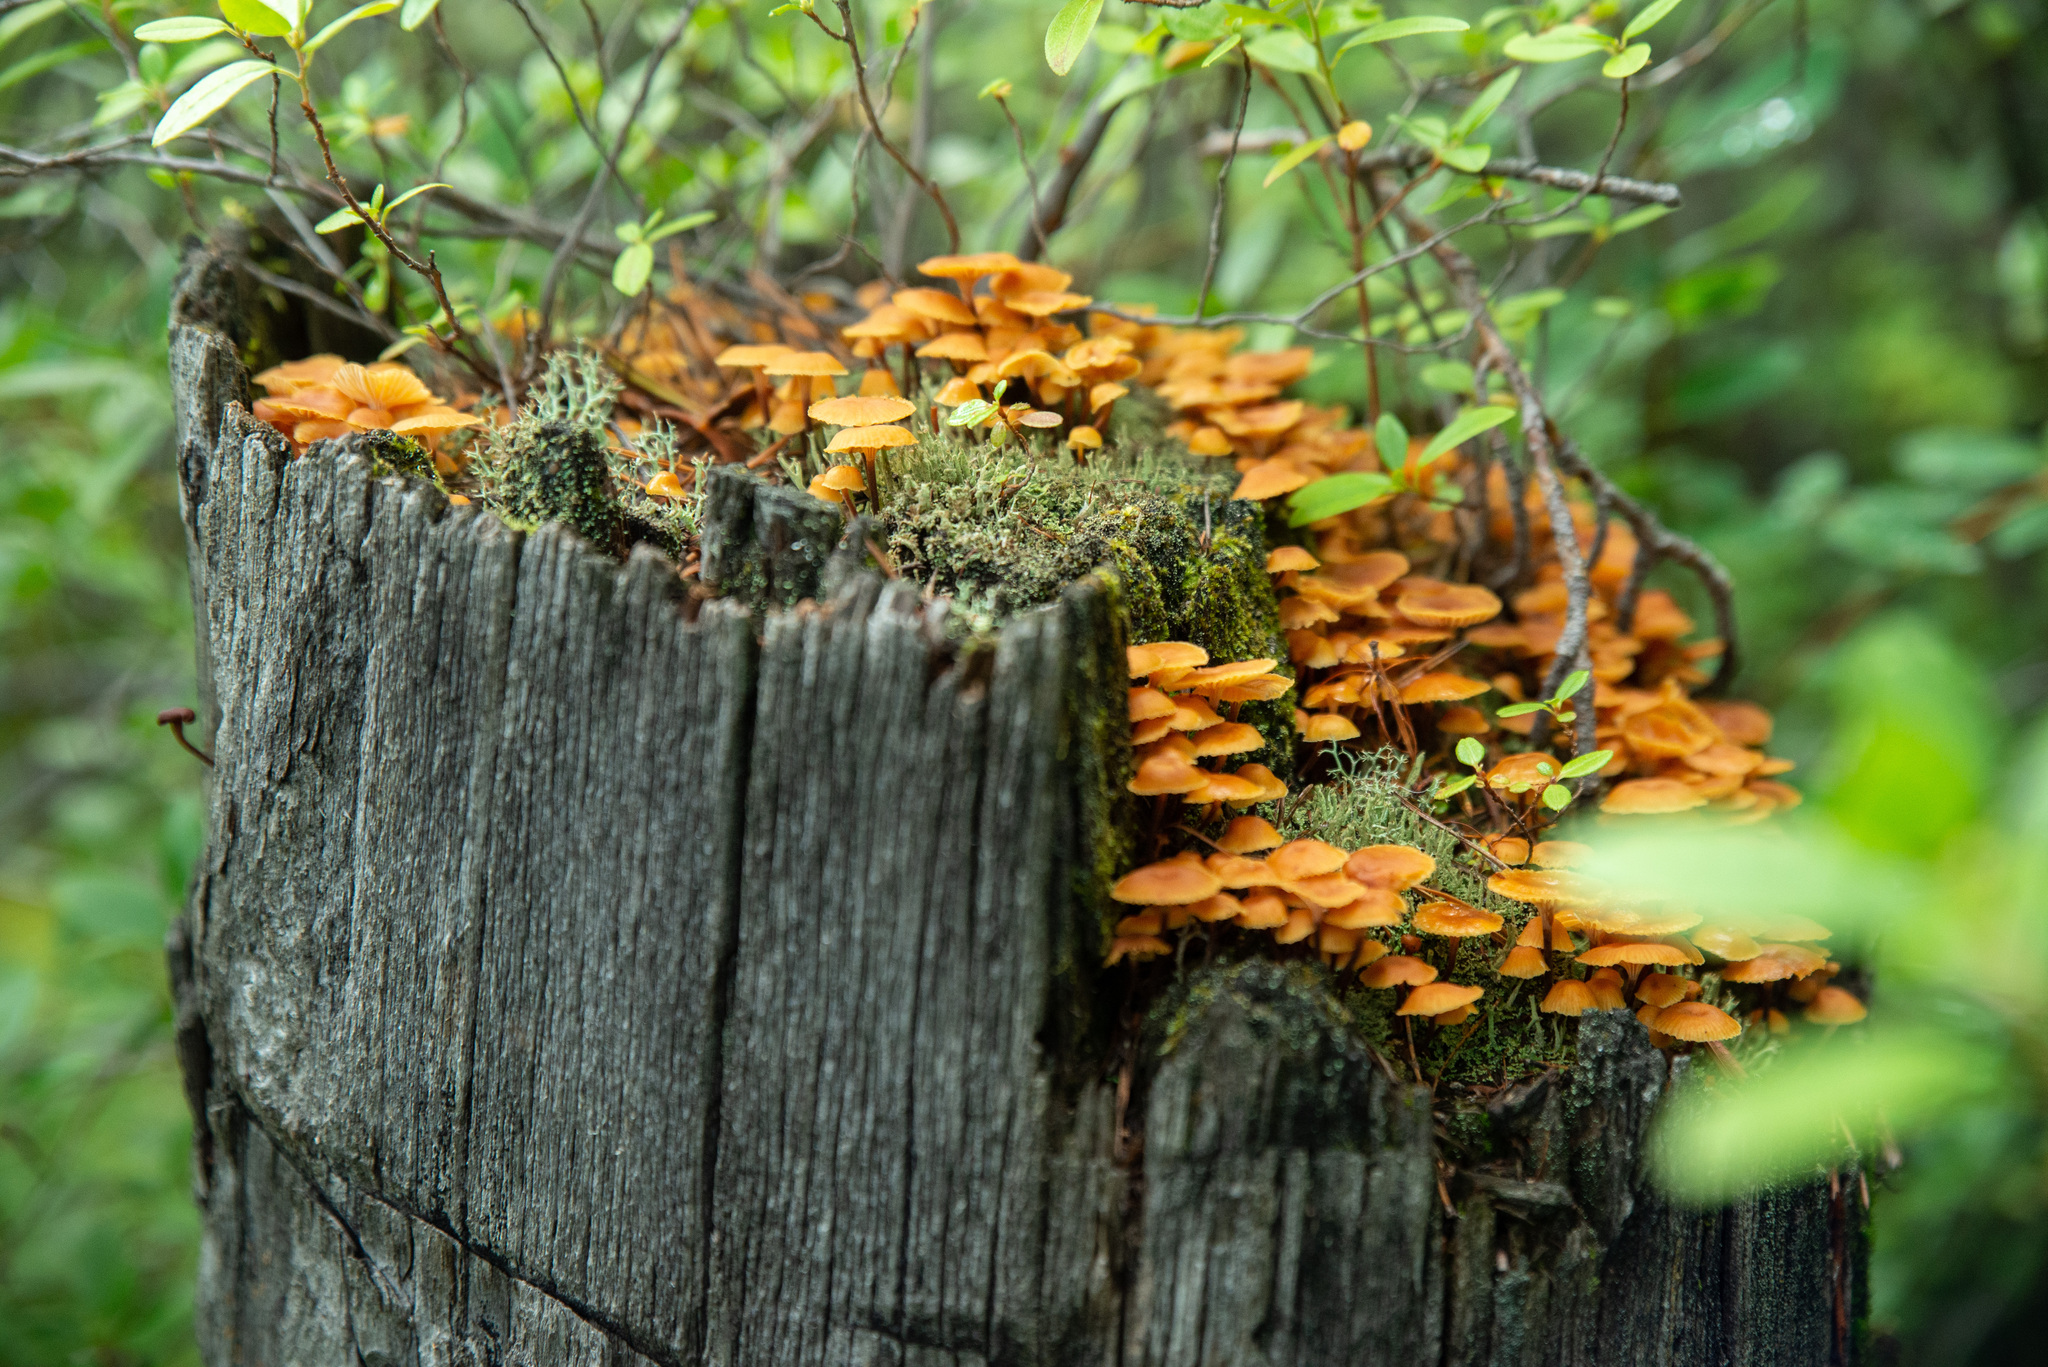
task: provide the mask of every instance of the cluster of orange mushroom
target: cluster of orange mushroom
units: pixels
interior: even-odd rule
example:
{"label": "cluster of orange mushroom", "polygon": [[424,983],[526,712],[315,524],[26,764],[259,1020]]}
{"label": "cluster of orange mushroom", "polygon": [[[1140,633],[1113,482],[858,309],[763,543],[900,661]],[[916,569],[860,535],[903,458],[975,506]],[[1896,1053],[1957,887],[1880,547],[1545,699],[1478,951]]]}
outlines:
{"label": "cluster of orange mushroom", "polygon": [[[1726,1001],[1750,998],[1749,1019],[1777,1033],[1791,1028],[1786,1007],[1801,1008],[1810,1023],[1832,1027],[1860,1020],[1866,1011],[1856,996],[1828,981],[1841,970],[1820,947],[1828,928],[1797,916],[1707,923],[1691,912],[1625,907],[1573,867],[1590,852],[1582,844],[1508,836],[1470,844],[1470,853],[1497,870],[1486,880],[1489,893],[1531,909],[1517,933],[1503,915],[1429,883],[1438,868],[1432,855],[1412,846],[1382,843],[1348,851],[1313,838],[1286,840],[1267,819],[1247,814],[1231,818],[1206,855],[1187,849],[1127,873],[1111,890],[1115,901],[1134,907],[1116,923],[1107,962],[1139,962],[1174,952],[1167,935],[1199,922],[1270,933],[1275,945],[1303,944],[1336,971],[1357,973],[1362,987],[1402,992],[1395,1014],[1453,1027],[1469,1020],[1485,990],[1479,985],[1446,981],[1421,951],[1432,940],[1447,944],[1452,965],[1466,941],[1484,946],[1485,971],[1509,980],[1553,979],[1537,1009],[1560,1017],[1635,1006],[1657,1046],[1719,1042],[1742,1033],[1742,1022],[1702,996],[1706,985],[1691,972],[1716,973]],[[1175,750],[1155,750],[1142,761],[1133,792],[1177,796],[1192,804],[1243,803],[1205,790],[1212,778],[1179,773]],[[1193,650],[1179,642],[1131,648],[1133,677],[1157,678],[1187,665],[1156,666]],[[1132,714],[1155,712],[1160,691],[1150,683],[1131,688]]]}
{"label": "cluster of orange mushroom", "polygon": [[268,395],[253,404],[253,415],[286,436],[296,454],[313,442],[357,432],[388,431],[414,439],[433,454],[446,434],[482,424],[485,419],[459,411],[432,393],[413,371],[398,362],[350,363],[335,355],[320,354],[268,368],[254,377]]}

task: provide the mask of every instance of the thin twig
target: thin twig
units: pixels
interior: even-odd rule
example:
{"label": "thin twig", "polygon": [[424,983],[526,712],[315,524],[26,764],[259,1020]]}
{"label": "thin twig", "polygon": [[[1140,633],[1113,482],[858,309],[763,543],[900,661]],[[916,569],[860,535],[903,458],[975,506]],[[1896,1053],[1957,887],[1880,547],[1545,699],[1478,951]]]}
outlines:
{"label": "thin twig", "polygon": [[1238,137],[1247,114],[1252,83],[1252,70],[1248,56],[1241,49],[1242,77],[1239,106],[1229,145],[1218,173],[1215,196],[1208,236],[1207,256],[1194,315],[1195,324],[1199,324],[1206,309],[1207,300],[1220,259],[1223,223],[1228,199],[1228,182],[1238,151]]}

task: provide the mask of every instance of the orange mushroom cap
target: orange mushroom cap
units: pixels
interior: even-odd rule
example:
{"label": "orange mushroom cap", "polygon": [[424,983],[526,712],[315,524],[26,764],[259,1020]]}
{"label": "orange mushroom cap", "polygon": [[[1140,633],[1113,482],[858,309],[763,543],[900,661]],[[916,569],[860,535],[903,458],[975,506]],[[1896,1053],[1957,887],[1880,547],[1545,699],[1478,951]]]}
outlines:
{"label": "orange mushroom cap", "polygon": [[1232,820],[1216,843],[1220,849],[1233,854],[1248,854],[1278,847],[1283,841],[1276,828],[1263,818],[1252,816],[1241,816]]}
{"label": "orange mushroom cap", "polygon": [[1161,691],[1147,686],[1135,686],[1128,689],[1128,719],[1135,722],[1172,716],[1177,708],[1174,701]]}
{"label": "orange mushroom cap", "polygon": [[1357,899],[1330,910],[1324,919],[1325,923],[1349,929],[1360,929],[1397,925],[1406,911],[1406,905],[1400,894],[1384,888],[1367,887]]}
{"label": "orange mushroom cap", "polygon": [[991,252],[937,256],[920,262],[918,268],[922,274],[936,278],[971,281],[1021,264],[1015,256],[1006,252]]}
{"label": "orange mushroom cap", "polygon": [[915,316],[943,323],[952,323],[971,327],[976,325],[978,321],[973,311],[959,295],[950,291],[920,287],[896,291],[891,297],[891,304]]}
{"label": "orange mushroom cap", "polygon": [[1284,881],[1295,881],[1334,873],[1345,867],[1348,857],[1345,851],[1319,840],[1305,838],[1291,841],[1274,850],[1268,857],[1268,862]]}
{"label": "orange mushroom cap", "polygon": [[1396,892],[1406,891],[1430,877],[1436,869],[1435,860],[1425,852],[1406,845],[1384,844],[1363,847],[1351,853],[1344,864],[1346,875],[1367,886],[1386,888]]}
{"label": "orange mushroom cap", "polygon": [[1424,674],[1402,686],[1398,695],[1398,701],[1405,705],[1461,701],[1491,690],[1492,684],[1449,671]]}
{"label": "orange mushroom cap", "polygon": [[1483,988],[1444,982],[1431,982],[1414,988],[1396,1012],[1397,1015],[1443,1015],[1471,1005],[1483,995]]}
{"label": "orange mushroom cap", "polygon": [[1188,758],[1173,752],[1148,756],[1139,763],[1135,775],[1127,784],[1128,791],[1139,796],[1156,796],[1185,793],[1204,787],[1210,775],[1192,764]]}
{"label": "orange mushroom cap", "polygon": [[1130,678],[1143,678],[1159,670],[1172,667],[1192,668],[1207,664],[1209,658],[1207,652],[1198,646],[1180,642],[1157,642],[1127,647],[1128,669]]}
{"label": "orange mushroom cap", "polygon": [[1503,918],[1497,914],[1466,907],[1447,901],[1434,901],[1425,904],[1415,912],[1412,923],[1416,930],[1423,933],[1455,938],[1462,938],[1490,934],[1503,926]]}
{"label": "orange mushroom cap", "polygon": [[1390,954],[1377,960],[1363,972],[1361,982],[1368,988],[1383,989],[1404,985],[1418,987],[1435,981],[1438,976],[1438,969],[1422,960],[1411,956]]}
{"label": "orange mushroom cap", "polygon": [[1664,814],[1681,812],[1702,806],[1707,801],[1693,787],[1679,780],[1662,778],[1644,778],[1621,782],[1608,792],[1601,804],[1602,812],[1619,815]]}
{"label": "orange mushroom cap", "polygon": [[1169,906],[1190,904],[1215,895],[1223,889],[1220,880],[1198,860],[1191,856],[1155,862],[1128,873],[1113,886],[1111,894],[1115,900],[1127,903]]}
{"label": "orange mushroom cap", "polygon": [[785,344],[774,343],[770,344],[742,344],[728,347],[714,359],[714,365],[723,368],[761,368],[780,356],[794,350]]}
{"label": "orange mushroom cap", "polygon": [[829,353],[820,351],[802,352],[785,349],[765,362],[761,367],[766,374],[774,376],[837,376],[846,374],[846,368]]}
{"label": "orange mushroom cap", "polygon": [[1321,562],[1303,546],[1282,546],[1270,552],[1266,561],[1266,568],[1269,573],[1280,573],[1290,571],[1312,571],[1319,568]]}
{"label": "orange mushroom cap", "polygon": [[1688,964],[1691,960],[1680,947],[1661,941],[1624,941],[1597,946],[1580,954],[1577,961],[1593,967],[1605,967],[1619,964],[1677,966]]}
{"label": "orange mushroom cap", "polygon": [[1660,1010],[1686,998],[1687,979],[1676,975],[1657,973],[1643,975],[1636,988],[1636,997]]}
{"label": "orange mushroom cap", "polygon": [[863,474],[859,467],[849,464],[837,464],[826,469],[813,479],[808,487],[808,492],[829,502],[838,502],[840,493],[857,492],[864,490],[865,482]]}
{"label": "orange mushroom cap", "polygon": [[1627,1003],[1622,980],[1619,974],[1611,968],[1600,968],[1586,980],[1595,997],[1597,1008],[1603,1010],[1627,1009]]}
{"label": "orange mushroom cap", "polygon": [[1741,1033],[1741,1024],[1721,1009],[1704,1002],[1690,1001],[1675,1004],[1660,1011],[1651,1026],[1654,1030],[1678,1040],[1693,1042],[1717,1041],[1735,1037]]}
{"label": "orange mushroom cap", "polygon": [[1597,1001],[1592,990],[1585,982],[1570,978],[1560,978],[1551,988],[1538,1008],[1543,1012],[1577,1017],[1589,1010],[1597,1009]]}
{"label": "orange mushroom cap", "polygon": [[1817,1024],[1834,1026],[1859,1022],[1867,1016],[1867,1009],[1861,1001],[1845,989],[1831,986],[1821,988],[1804,1012],[1806,1019]]}
{"label": "orange mushroom cap", "polygon": [[1398,595],[1395,605],[1402,616],[1419,625],[1454,629],[1466,627],[1490,620],[1502,611],[1502,603],[1498,597],[1482,586],[1467,584],[1424,584],[1405,589]]}
{"label": "orange mushroom cap", "polygon": [[915,405],[900,397],[885,395],[870,396],[854,395],[815,402],[809,406],[808,413],[813,420],[833,426],[856,427],[893,423],[914,413]]}
{"label": "orange mushroom cap", "polygon": [[849,427],[839,432],[825,448],[827,453],[846,451],[870,451],[915,444],[915,437],[908,430],[899,426],[885,425]]}
{"label": "orange mushroom cap", "polygon": [[1497,970],[1500,975],[1520,979],[1529,979],[1541,976],[1548,970],[1542,952],[1533,946],[1517,945],[1510,949]]}

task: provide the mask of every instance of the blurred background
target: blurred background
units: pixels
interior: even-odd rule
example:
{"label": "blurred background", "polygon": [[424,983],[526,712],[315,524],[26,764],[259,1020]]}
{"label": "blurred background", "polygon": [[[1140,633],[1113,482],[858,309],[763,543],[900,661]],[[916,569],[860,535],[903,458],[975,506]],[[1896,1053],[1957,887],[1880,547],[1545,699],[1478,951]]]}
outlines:
{"label": "blurred background", "polygon": [[[1884,792],[1896,819],[1922,786],[1951,803],[1940,830],[1976,831],[2012,802],[2048,692],[2048,9],[2038,0],[1692,0],[1668,24],[1727,38],[1632,125],[1620,168],[1682,183],[1684,209],[1623,236],[1589,231],[1550,242],[1546,269],[1564,292],[1531,312],[1530,352],[1562,425],[1606,468],[1724,559],[1738,582],[1748,664],[1736,690],[1771,707],[1802,784],[1852,821],[1874,733],[1904,727],[1916,744]],[[196,1224],[160,944],[201,844],[200,767],[152,723],[158,709],[197,702],[165,373],[165,309],[184,235],[268,212],[260,193],[192,192],[141,166],[29,179],[0,164],[0,1364],[188,1364]],[[1876,1182],[1874,1329],[1880,1362],[2018,1363],[2048,1300],[2048,1155],[2043,1154],[2039,1007],[1973,1003],[1960,994],[1950,1025],[2005,1068],[1998,1081],[1899,1136],[1903,1165]],[[734,79],[716,98],[665,79],[629,160],[651,203],[719,209],[722,223],[690,251],[706,271],[791,270],[831,257],[849,208],[851,118],[832,113],[800,144],[764,112],[842,88],[843,64],[813,30],[761,3],[701,6],[685,62]],[[502,4],[449,0],[444,46],[361,27],[328,82],[359,160],[424,164],[454,130],[452,51],[474,72],[464,138],[442,177],[515,204],[559,199],[589,163],[558,82]],[[903,80],[932,82],[936,117],[904,134],[956,202],[970,248],[1015,246],[1028,197],[1010,128],[977,92],[1000,77],[1042,169],[1155,17],[1113,2],[1070,80],[1053,79],[1038,56],[1051,2],[936,0]],[[1214,168],[1188,175],[1187,143],[1229,119],[1225,64],[1115,125],[1050,255],[1098,296],[1185,308],[1199,273]],[[0,2],[0,143],[38,148],[93,124],[121,131],[186,51],[110,44],[107,33],[177,7]],[[1257,191],[1270,157],[1236,170],[1215,292],[1226,307],[1293,308],[1338,273],[1309,197]],[[444,257],[498,317],[529,299],[546,257],[452,243]],[[1611,90],[1581,115],[1560,101],[1552,160],[1591,166],[1612,123]],[[935,226],[870,159],[878,221],[901,212],[903,250],[931,245]],[[534,11],[567,32],[596,17],[631,24],[640,6],[562,4]],[[1387,69],[1356,62],[1354,106],[1379,124]],[[1354,360],[1312,376],[1316,397],[1357,402]],[[2039,957],[2040,887],[2010,901],[2029,921],[2015,951]],[[901,4],[863,9],[882,45],[901,37]],[[579,325],[602,328],[607,304],[591,287]],[[594,102],[603,80],[595,66],[570,71]],[[1254,100],[1252,128],[1281,113]]]}

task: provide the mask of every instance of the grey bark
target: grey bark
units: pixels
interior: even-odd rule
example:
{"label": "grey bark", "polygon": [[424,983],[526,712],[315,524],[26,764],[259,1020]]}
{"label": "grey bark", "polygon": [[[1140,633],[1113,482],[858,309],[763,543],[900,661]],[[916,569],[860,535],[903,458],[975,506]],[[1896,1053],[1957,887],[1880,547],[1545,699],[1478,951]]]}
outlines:
{"label": "grey bark", "polygon": [[219,273],[199,270],[176,305],[172,353],[211,772],[209,845],[170,951],[204,1225],[198,1328],[209,1364],[1112,1365],[1846,1363],[1861,1292],[1860,1212],[1822,1181],[1707,1213],[1672,1208],[1641,1177],[1641,1138],[1669,1069],[1632,1017],[1586,1018],[1578,1067],[1496,1098],[1493,1159],[1457,1173],[1442,1164],[1425,1089],[1398,1080],[1353,1037],[1317,971],[1262,962],[1203,971],[1116,1064],[1107,1024],[1122,978],[1098,981],[1105,880],[1096,857],[1114,816],[1124,684],[1114,584],[1091,577],[982,648],[955,652],[917,589],[823,555],[808,509],[730,485],[717,563],[764,590],[757,602],[691,597],[659,555],[607,560],[555,525],[526,536],[332,447],[295,460],[248,412]]}

